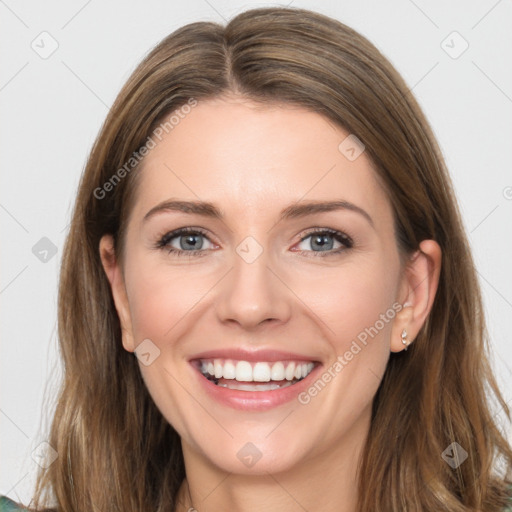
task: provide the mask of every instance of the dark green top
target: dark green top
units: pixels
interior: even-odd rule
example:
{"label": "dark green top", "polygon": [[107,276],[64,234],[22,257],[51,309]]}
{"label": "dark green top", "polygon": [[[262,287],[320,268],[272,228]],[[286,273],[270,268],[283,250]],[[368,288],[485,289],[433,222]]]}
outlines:
{"label": "dark green top", "polygon": [[12,512],[26,510],[18,506],[15,502],[4,496],[0,496],[0,512]]}
{"label": "dark green top", "polygon": [[[0,496],[0,512],[10,512],[25,511],[28,509],[23,508],[8,498],[4,496]],[[512,512],[512,493],[511,491],[511,496],[509,500],[509,504],[503,510],[503,512]],[[512,487],[511,490],[512,491]]]}

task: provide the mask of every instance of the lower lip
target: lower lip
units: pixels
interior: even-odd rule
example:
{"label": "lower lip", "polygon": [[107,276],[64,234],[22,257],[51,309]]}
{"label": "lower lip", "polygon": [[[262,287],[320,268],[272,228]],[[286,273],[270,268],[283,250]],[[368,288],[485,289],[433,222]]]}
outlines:
{"label": "lower lip", "polygon": [[299,394],[309,387],[314,377],[322,366],[318,364],[304,379],[290,386],[278,389],[265,391],[247,391],[231,389],[217,385],[203,376],[201,372],[192,365],[194,371],[207,394],[215,400],[223,404],[236,409],[259,411],[267,410],[291,401],[297,398]]}

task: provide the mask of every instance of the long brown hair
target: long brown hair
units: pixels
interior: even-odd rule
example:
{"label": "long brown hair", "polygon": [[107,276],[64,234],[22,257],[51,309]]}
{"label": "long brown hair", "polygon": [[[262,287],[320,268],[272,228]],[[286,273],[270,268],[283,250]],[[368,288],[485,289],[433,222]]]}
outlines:
{"label": "long brown hair", "polygon": [[[244,11],[224,26],[209,22],[192,23],[175,31],[156,46],[136,69],[116,99],[94,145],[79,186],[70,229],[63,255],[59,292],[58,329],[64,374],[49,439],[59,458],[38,476],[34,506],[51,505],[62,511],[149,512],[174,510],[178,489],[185,475],[179,436],[159,412],[144,385],[136,358],[122,347],[119,321],[98,253],[101,235],[114,234],[116,252],[122,257],[124,231],[140,166],[132,161],[165,116],[194,102],[233,92],[259,102],[288,102],[322,114],[361,140],[380,180],[384,183],[394,210],[398,246],[402,255],[417,250],[422,239],[435,239],[442,248],[443,258],[439,286],[430,316],[407,353],[392,354],[373,404],[372,421],[360,467],[360,511],[499,511],[504,505],[511,476],[512,450],[494,420],[490,402],[492,396],[510,421],[510,413],[490,369],[481,295],[470,251],[443,158],[425,116],[397,71],[367,39],[343,24],[318,13],[296,8],[263,8]],[[455,441],[469,456],[456,470],[444,461],[441,453]],[[495,469],[501,461],[501,475]]]}

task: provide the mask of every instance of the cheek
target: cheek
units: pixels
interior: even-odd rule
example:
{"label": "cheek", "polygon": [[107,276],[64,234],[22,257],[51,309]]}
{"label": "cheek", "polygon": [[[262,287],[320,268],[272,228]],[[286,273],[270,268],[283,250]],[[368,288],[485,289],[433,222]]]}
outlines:
{"label": "cheek", "polygon": [[136,345],[146,339],[150,339],[159,349],[159,354],[150,365],[139,365],[146,386],[156,405],[170,424],[181,434],[193,430],[190,423],[194,417],[194,400],[188,400],[188,394],[183,391],[183,383],[191,381],[190,368],[183,363],[184,357],[183,341],[187,340],[198,319],[196,310],[204,306],[201,297],[208,297],[208,292],[218,278],[213,280],[198,269],[197,273],[186,269],[185,266],[172,268],[160,260],[156,262],[146,256],[139,259],[133,258],[127,266],[128,270],[126,283],[129,299],[133,334]]}
{"label": "cheek", "polygon": [[209,284],[212,279],[206,275],[197,266],[198,272],[178,268],[171,269],[160,263],[151,263],[138,265],[134,262],[130,280],[127,284],[127,289],[130,300],[130,309],[132,320],[132,326],[136,339],[136,343],[145,338],[150,338],[157,344],[162,344],[164,339],[167,343],[176,337],[176,333],[181,329],[176,327],[191,313],[202,297],[206,295],[213,284]]}
{"label": "cheek", "polygon": [[356,264],[351,264],[324,272],[324,277],[312,276],[305,279],[302,275],[301,284],[297,283],[296,288],[300,286],[299,296],[306,298],[308,305],[318,317],[326,335],[337,355],[349,350],[352,340],[358,340],[363,344],[374,339],[387,339],[396,311],[392,308],[396,301],[396,293],[398,288],[399,266],[397,261],[384,262],[384,257],[365,260],[358,260]]}
{"label": "cheek", "polygon": [[[307,307],[302,310],[307,315],[310,311],[312,320],[323,329],[325,337],[337,355],[350,349],[351,342],[357,339],[363,344],[375,339],[384,339],[388,337],[394,315],[393,304],[395,303],[399,273],[399,258],[387,257],[382,252],[378,255],[372,255],[355,259],[353,263],[342,264],[337,268],[303,270],[289,273],[285,279]],[[135,345],[148,337],[162,349],[174,344],[171,340],[179,340],[187,323],[186,316],[195,315],[195,308],[204,310],[214,294],[210,293],[223,273],[221,269],[201,264],[188,268],[185,261],[182,266],[167,267],[164,262],[140,254],[127,264],[127,284]],[[282,274],[286,275],[287,271],[283,269]]]}
{"label": "cheek", "polygon": [[[323,337],[329,344],[329,361],[315,380],[298,398],[300,410],[309,417],[314,417],[318,426],[317,437],[334,443],[341,433],[346,433],[367,414],[386,368],[390,355],[389,338],[396,311],[395,301],[400,269],[398,259],[385,259],[382,253],[355,259],[335,269],[324,270],[322,274],[304,273],[294,283],[294,288],[315,314],[310,316],[322,330]],[[282,442],[287,443],[286,432],[283,432]]]}

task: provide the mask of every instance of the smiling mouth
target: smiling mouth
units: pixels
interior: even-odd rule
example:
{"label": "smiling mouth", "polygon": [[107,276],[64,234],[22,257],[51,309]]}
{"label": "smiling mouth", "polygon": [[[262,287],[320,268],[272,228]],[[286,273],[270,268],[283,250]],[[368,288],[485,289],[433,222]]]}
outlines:
{"label": "smiling mouth", "polygon": [[251,362],[242,360],[220,359],[196,359],[194,366],[206,379],[218,386],[234,390],[249,391],[270,391],[280,389],[294,385],[308,376],[317,364],[312,361],[295,361]]}

